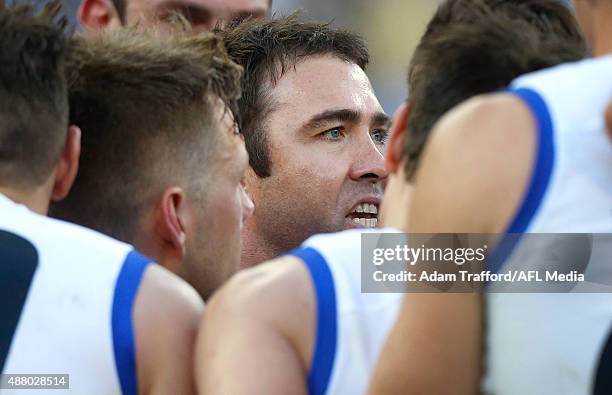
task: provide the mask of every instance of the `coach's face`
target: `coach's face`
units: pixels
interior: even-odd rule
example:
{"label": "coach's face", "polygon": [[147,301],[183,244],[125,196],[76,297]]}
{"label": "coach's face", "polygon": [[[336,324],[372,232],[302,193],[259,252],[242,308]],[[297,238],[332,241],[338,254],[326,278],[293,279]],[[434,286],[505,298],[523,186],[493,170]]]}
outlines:
{"label": "coach's face", "polygon": [[266,120],[265,128],[267,135],[271,166],[271,176],[266,178],[249,177],[248,188],[254,199],[257,209],[252,221],[268,241],[276,242],[281,250],[294,247],[312,234],[358,227],[376,227],[377,215],[386,176],[382,152],[389,125],[389,119],[383,111],[363,70],[358,66],[330,55],[305,58],[288,71],[271,90],[272,111]]}
{"label": "coach's face", "polygon": [[127,0],[127,14],[128,23],[149,22],[155,23],[159,22],[163,24],[168,21],[173,13],[182,14],[191,24],[195,32],[212,30],[219,21],[229,21],[233,19],[251,15],[255,17],[264,17],[269,13],[270,0]]}

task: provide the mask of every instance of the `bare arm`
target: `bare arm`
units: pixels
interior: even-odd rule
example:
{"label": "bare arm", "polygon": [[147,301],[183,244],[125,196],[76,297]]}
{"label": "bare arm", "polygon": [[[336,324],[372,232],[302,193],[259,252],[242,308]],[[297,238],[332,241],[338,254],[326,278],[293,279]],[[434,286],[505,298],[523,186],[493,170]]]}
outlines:
{"label": "bare arm", "polygon": [[[434,131],[417,178],[413,203],[410,212],[410,233],[502,233],[519,205],[531,175],[535,141],[534,125],[528,109],[515,98],[504,94],[491,97],[476,99],[461,106],[443,119]],[[478,392],[481,370],[483,328],[481,298],[479,294],[411,293],[406,295],[398,320],[381,354],[370,387],[369,394],[472,394]]]}
{"label": "bare arm", "polygon": [[203,308],[203,303],[195,291],[182,280],[157,265],[150,265],[144,275],[134,305],[133,315],[134,319],[138,382],[140,394],[195,394],[195,384],[193,374],[193,365],[195,342],[199,322]]}
{"label": "bare arm", "polygon": [[238,395],[242,394],[289,395],[307,394],[306,379],[311,357],[315,319],[315,298],[307,268],[295,257],[284,257],[239,273],[212,298],[204,318],[198,339],[196,369],[198,389],[204,394]]}

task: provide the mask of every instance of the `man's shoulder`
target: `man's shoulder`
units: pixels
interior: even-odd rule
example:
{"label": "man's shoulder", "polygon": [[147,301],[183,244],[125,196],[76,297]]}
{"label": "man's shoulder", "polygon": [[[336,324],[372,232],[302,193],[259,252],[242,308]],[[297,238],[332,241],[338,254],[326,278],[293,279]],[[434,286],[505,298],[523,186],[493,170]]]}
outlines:
{"label": "man's shoulder", "polygon": [[210,306],[221,303],[233,309],[251,310],[255,313],[260,310],[282,310],[294,300],[298,299],[310,288],[309,274],[301,259],[292,255],[285,255],[248,269],[242,270],[231,278],[213,297]]}

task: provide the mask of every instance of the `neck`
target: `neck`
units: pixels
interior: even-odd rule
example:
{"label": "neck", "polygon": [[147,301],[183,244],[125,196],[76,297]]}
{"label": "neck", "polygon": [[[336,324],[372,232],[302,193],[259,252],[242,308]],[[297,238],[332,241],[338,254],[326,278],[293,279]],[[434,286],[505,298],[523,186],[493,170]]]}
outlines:
{"label": "neck", "polygon": [[29,191],[25,192],[10,188],[0,187],[0,194],[4,195],[16,203],[24,205],[34,212],[43,215],[47,215],[50,198],[50,194],[45,185]]}
{"label": "neck", "polygon": [[413,190],[413,186],[405,181],[403,170],[391,176],[388,183],[381,208],[381,226],[395,228],[407,232],[409,228],[409,219],[408,214],[410,207]]}
{"label": "neck", "polygon": [[600,2],[600,4],[594,13],[594,32],[592,45],[593,55],[596,56],[602,56],[612,53],[612,24],[609,23],[612,18],[612,2]]}
{"label": "neck", "polygon": [[246,268],[251,267],[272,259],[278,256],[281,252],[262,237],[261,232],[256,231],[258,230],[253,217],[245,225],[241,234],[242,243],[240,268]]}
{"label": "neck", "polygon": [[166,269],[180,276],[184,256],[177,248],[175,244],[168,240],[162,233],[162,229],[166,229],[163,222],[160,222],[160,213],[156,211],[153,206],[142,209],[141,217],[136,220],[134,227],[127,232],[124,230],[122,235],[116,233],[104,232],[110,236],[119,240],[133,245],[136,250],[155,261]]}

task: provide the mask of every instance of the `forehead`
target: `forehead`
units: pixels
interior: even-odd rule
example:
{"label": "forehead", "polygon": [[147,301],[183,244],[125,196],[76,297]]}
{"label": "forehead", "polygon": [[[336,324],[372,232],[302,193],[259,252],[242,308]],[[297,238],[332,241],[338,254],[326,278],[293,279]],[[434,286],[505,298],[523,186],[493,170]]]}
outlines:
{"label": "forehead", "polygon": [[220,0],[227,8],[231,12],[236,13],[246,11],[267,11],[270,3],[269,0]]}
{"label": "forehead", "polygon": [[216,16],[233,16],[233,14],[246,13],[266,13],[269,7],[269,0],[130,0],[130,1],[142,3],[146,4],[147,3],[153,6],[156,4],[160,6],[184,7],[189,6],[201,8],[217,14],[224,14]]}
{"label": "forehead", "polygon": [[374,93],[369,80],[365,73],[358,65],[344,61],[331,55],[309,57],[300,61],[294,68],[290,67],[271,90],[271,97],[274,103],[272,116],[288,117],[296,121],[306,121],[312,116],[331,109],[351,109],[367,115],[383,111]]}

